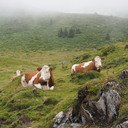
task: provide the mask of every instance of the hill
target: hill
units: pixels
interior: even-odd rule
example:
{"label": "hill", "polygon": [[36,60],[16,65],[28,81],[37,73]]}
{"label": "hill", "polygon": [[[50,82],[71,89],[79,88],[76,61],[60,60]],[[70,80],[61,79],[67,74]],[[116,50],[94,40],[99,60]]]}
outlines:
{"label": "hill", "polygon": [[[1,27],[0,36],[0,42],[1,52],[3,51],[8,53],[9,51],[22,52],[28,53],[32,51],[32,52],[51,51],[84,51],[86,50],[98,48],[107,44],[113,44],[115,43],[124,41],[128,39],[128,19],[124,18],[110,16],[106,16],[95,14],[70,14],[60,13],[57,13],[53,14],[44,14],[36,16],[26,15],[18,15],[10,17],[1,17],[0,20],[0,29]],[[64,33],[65,28],[67,29],[68,33],[72,29],[74,33],[74,37],[73,38],[65,37],[58,37],[58,33],[60,29],[62,29]],[[76,30],[79,30],[80,32],[76,32]]]}
{"label": "hill", "polygon": [[[0,17],[0,25],[1,29],[0,34],[0,86],[0,128],[17,128],[21,127],[23,128],[27,127],[38,128],[48,128],[52,127],[53,121],[54,116],[61,111],[67,112],[68,108],[72,106],[75,107],[78,97],[79,90],[84,90],[87,88],[89,89],[90,97],[86,100],[92,100],[97,98],[97,91],[102,88],[105,83],[109,80],[117,80],[122,84],[121,89],[123,90],[118,93],[121,95],[121,103],[118,112],[118,118],[113,123],[114,126],[121,122],[123,120],[127,119],[127,110],[128,106],[127,97],[127,80],[123,80],[119,78],[120,71],[127,69],[128,65],[128,44],[127,40],[128,32],[128,19],[110,16],[105,16],[94,14],[95,15],[85,14],[66,14],[60,13],[60,14],[36,16],[32,16],[28,15],[24,16],[19,15],[11,17]],[[20,82],[20,76],[12,81],[10,79],[14,72],[18,69],[22,70],[23,73],[33,71],[38,67],[44,66],[42,65],[47,64],[54,68],[53,72],[55,79],[55,90],[51,91],[45,91],[38,89],[35,94],[32,91],[33,87],[23,88]],[[82,80],[75,77],[70,76],[70,71],[72,64],[90,60],[97,55],[105,58],[102,69],[100,75],[97,75],[95,71],[90,74],[95,77],[90,79],[91,78],[84,79],[83,74],[80,74]],[[80,27],[81,33],[77,34],[72,38],[67,37],[63,38],[58,36],[58,31],[62,28],[64,31],[66,27],[68,31],[71,29],[75,30]],[[111,124],[107,125],[102,123],[102,126],[98,125],[89,126],[94,128],[99,127],[110,128]],[[67,63],[62,64],[63,60]]]}
{"label": "hill", "polygon": [[[102,88],[105,83],[109,80],[115,80],[121,82],[121,90],[119,93],[121,96],[121,101],[120,106],[118,110],[118,115],[117,119],[111,124],[101,124],[97,125],[93,124],[90,128],[94,127],[95,128],[99,127],[106,128],[110,128],[111,125],[116,125],[122,121],[128,118],[128,106],[127,95],[128,97],[127,87],[128,81],[124,79],[119,78],[120,71],[127,69],[128,65],[128,42],[124,42],[115,44],[111,45],[108,45],[99,49],[88,52],[81,53],[77,52],[72,53],[64,52],[58,54],[54,52],[54,55],[48,54],[48,52],[44,52],[43,56],[48,56],[46,57],[50,59],[43,59],[44,62],[42,64],[40,59],[39,54],[41,55],[41,53],[35,54],[31,52],[23,58],[17,58],[15,54],[10,58],[1,57],[0,66],[1,70],[0,71],[1,86],[0,87],[0,128],[17,128],[22,127],[22,128],[26,127],[39,128],[52,128],[53,120],[54,116],[61,111],[66,112],[70,106],[75,106],[78,99],[78,94],[79,90],[85,90],[87,87],[90,95],[87,100],[92,100],[97,98],[97,91]],[[20,76],[12,81],[9,81],[9,77],[16,69],[20,69],[24,72],[35,71],[36,67],[40,66],[45,63],[52,63],[55,62],[54,65],[50,65],[54,68],[53,72],[55,79],[55,90],[51,91],[44,91],[37,88],[36,94],[32,92],[33,87],[23,88],[20,82]],[[70,71],[72,64],[90,60],[97,55],[106,58],[103,62],[103,66],[101,70],[100,76],[92,78],[84,79],[81,74],[82,79],[74,78],[70,75]],[[61,60],[62,58],[68,62],[65,64],[58,64],[56,59]],[[77,58],[73,56],[68,56],[74,53]],[[92,72],[95,77],[96,72]],[[28,56],[29,60],[25,57]],[[18,54],[19,57],[21,56]],[[24,53],[22,56],[23,57]]]}

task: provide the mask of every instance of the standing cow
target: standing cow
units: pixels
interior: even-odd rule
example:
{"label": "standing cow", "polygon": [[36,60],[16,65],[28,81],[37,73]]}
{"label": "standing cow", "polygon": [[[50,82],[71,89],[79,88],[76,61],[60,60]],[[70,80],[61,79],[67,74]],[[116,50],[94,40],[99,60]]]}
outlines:
{"label": "standing cow", "polygon": [[45,65],[41,68],[37,68],[38,71],[27,73],[24,74],[21,79],[21,83],[23,87],[34,86],[41,89],[46,90],[53,90],[54,88],[54,79],[52,73],[52,68],[48,67],[50,66]]}
{"label": "standing cow", "polygon": [[79,64],[74,64],[71,69],[71,73],[74,74],[75,73],[84,72],[92,70],[100,72],[100,67],[101,69],[102,65],[101,61],[105,59],[103,58],[98,57],[100,56],[96,56],[95,58],[90,61],[81,63]]}

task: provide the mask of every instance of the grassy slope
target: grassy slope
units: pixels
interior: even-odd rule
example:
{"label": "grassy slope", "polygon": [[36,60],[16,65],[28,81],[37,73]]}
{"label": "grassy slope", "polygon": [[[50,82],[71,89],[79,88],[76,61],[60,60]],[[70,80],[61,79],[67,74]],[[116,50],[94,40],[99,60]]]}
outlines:
{"label": "grassy slope", "polygon": [[[62,14],[60,15],[56,15],[41,17],[37,19],[34,17],[18,17],[8,19],[4,18],[0,20],[1,31],[0,32],[0,49],[1,47],[0,56],[0,120],[0,124],[2,128],[21,127],[30,126],[34,128],[48,128],[51,126],[53,117],[60,111],[66,111],[68,107],[72,106],[74,104],[74,100],[77,99],[77,95],[78,89],[84,86],[89,85],[92,92],[94,92],[91,98],[96,97],[96,90],[100,88],[109,78],[118,79],[118,75],[123,69],[127,69],[128,65],[125,61],[128,57],[128,51],[123,49],[128,42],[118,43],[116,50],[112,53],[108,54],[107,56],[103,56],[102,50],[91,51],[90,48],[96,46],[100,46],[126,40],[128,32],[127,31],[127,19],[125,19],[114,17],[106,17],[98,15],[80,15]],[[32,91],[33,87],[27,88],[23,88],[20,83],[20,77],[11,82],[10,79],[13,74],[15,70],[19,69],[23,71],[23,73],[36,70],[36,68],[44,65],[45,64],[51,64],[54,69],[53,73],[55,78],[55,90],[51,91],[43,91],[38,89],[36,94],[33,94]],[[102,74],[100,78],[88,81],[84,84],[80,85],[77,83],[71,83],[70,70],[72,65],[75,61],[79,62],[89,60],[95,56],[95,55],[99,55],[106,58],[103,62],[103,67],[101,73]],[[82,28],[82,34],[75,35],[75,37],[71,39],[67,38],[57,38],[57,32],[62,26],[63,30],[66,26],[69,30],[71,28],[78,27]],[[125,111],[127,108],[127,91],[125,86],[124,89],[121,93],[123,97],[121,106],[119,119],[118,122],[122,119],[128,115]],[[112,39],[109,41],[104,40],[106,33],[110,33]],[[89,58],[83,59],[81,54],[89,54]],[[65,60],[68,62],[64,65],[57,65],[60,63]],[[115,65],[113,62],[120,62],[120,61],[124,62]],[[80,58],[73,60],[74,58],[80,56]],[[49,24],[52,18],[53,23]],[[92,86],[97,83],[94,87]],[[124,52],[126,55],[124,56]]]}
{"label": "grassy slope", "polygon": [[[123,48],[128,44],[128,42],[120,43],[115,45],[115,52],[110,52],[107,56],[103,56],[103,52],[106,48],[99,49],[95,51],[84,53],[84,57],[87,54],[91,55],[88,59],[82,60],[81,57],[73,61],[82,61],[89,60],[95,56],[98,55],[105,57],[105,59],[103,62],[103,67],[101,73],[101,77],[96,79],[88,80],[85,84],[79,85],[78,83],[74,83],[70,82],[71,79],[70,74],[70,70],[72,63],[69,61],[74,58],[73,55],[69,57],[69,53],[64,53],[64,56],[61,52],[57,57],[61,61],[63,55],[63,60],[68,60],[68,63],[64,65],[53,65],[54,69],[53,73],[55,78],[55,90],[51,91],[43,91],[37,88],[37,93],[33,95],[32,91],[33,87],[23,88],[20,83],[20,77],[15,79],[11,83],[9,80],[9,75],[11,78],[11,74],[13,70],[25,68],[24,72],[33,71],[36,67],[40,65],[41,60],[34,54],[29,58],[36,61],[23,61],[19,59],[1,58],[0,64],[1,66],[1,75],[3,72],[4,76],[0,75],[1,82],[2,84],[0,90],[0,117],[1,127],[4,128],[22,127],[29,126],[35,128],[48,128],[51,126],[53,117],[60,111],[65,111],[74,104],[74,100],[77,99],[77,95],[78,89],[85,86],[89,86],[90,90],[93,95],[89,98],[91,99],[95,98],[97,93],[96,90],[101,88],[108,79],[115,79],[121,82],[121,81],[118,77],[119,73],[124,69],[127,69],[128,65],[128,62],[124,61],[128,59],[128,50]],[[127,107],[128,109],[127,93],[128,95],[127,88],[127,81],[123,81],[122,90],[120,93],[122,97],[122,101],[120,107],[118,120],[113,123],[115,124],[121,121],[122,119],[127,118],[128,112]],[[58,60],[56,58],[57,53],[53,53],[52,59]],[[43,53],[49,58],[52,56],[47,54],[49,52]],[[52,63],[51,58],[44,63]],[[113,62],[123,62],[118,64],[113,64]],[[74,56],[80,56],[77,52]],[[108,128],[111,126],[106,126],[104,127]],[[37,62],[38,58],[40,62]],[[97,127],[96,125],[92,127]]]}
{"label": "grassy slope", "polygon": [[[121,18],[109,16],[96,15],[84,14],[66,14],[60,13],[62,14],[47,15],[43,15],[38,17],[30,16],[17,16],[9,18],[1,18],[0,23],[1,30],[0,33],[0,43],[1,51],[4,51],[9,49],[15,51],[19,52],[20,51],[28,53],[31,51],[45,51],[49,50],[70,51],[74,50],[78,51],[82,50],[83,51],[86,49],[95,47],[99,47],[104,45],[118,42],[127,40],[128,30],[128,19]],[[67,28],[68,32],[70,28],[74,28],[72,29],[81,28],[82,33],[80,34],[75,34],[75,38],[59,38],[57,35],[60,28],[64,29]],[[106,35],[108,32],[110,36],[110,40],[106,40]]]}

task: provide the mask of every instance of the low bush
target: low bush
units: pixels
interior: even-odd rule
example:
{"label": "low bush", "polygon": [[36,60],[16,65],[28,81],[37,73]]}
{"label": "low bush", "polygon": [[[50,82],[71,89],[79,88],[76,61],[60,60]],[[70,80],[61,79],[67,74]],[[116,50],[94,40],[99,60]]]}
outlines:
{"label": "low bush", "polygon": [[87,71],[89,72],[79,73],[71,75],[71,82],[74,82],[79,84],[83,84],[87,81],[91,79],[99,78],[101,75],[99,72],[93,71]]}
{"label": "low bush", "polygon": [[124,49],[128,49],[128,45],[127,44],[124,48]]}
{"label": "low bush", "polygon": [[111,53],[115,51],[116,49],[117,48],[113,45],[110,45],[102,49],[102,55],[105,56],[106,56]]}
{"label": "low bush", "polygon": [[87,59],[91,56],[88,54],[84,54],[79,57],[74,58],[71,62],[74,63],[79,63],[87,61]]}

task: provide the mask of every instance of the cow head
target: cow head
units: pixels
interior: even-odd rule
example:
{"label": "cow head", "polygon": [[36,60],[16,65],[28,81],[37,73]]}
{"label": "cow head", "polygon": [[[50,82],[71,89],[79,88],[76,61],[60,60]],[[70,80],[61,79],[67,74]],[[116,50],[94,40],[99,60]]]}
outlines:
{"label": "cow head", "polygon": [[40,67],[36,69],[39,71],[41,71],[43,67],[43,70],[48,70],[48,68],[50,72],[51,70],[52,72],[53,68],[51,68],[46,65],[44,65],[41,69]]}
{"label": "cow head", "polygon": [[37,68],[37,69],[40,73],[41,74],[40,79],[44,80],[45,81],[49,80],[50,78],[50,72],[51,70],[49,66],[47,65],[45,65],[41,68]]}
{"label": "cow head", "polygon": [[46,82],[47,88],[49,90],[53,90],[54,88],[54,79],[52,75],[52,68],[48,67],[50,66],[45,65],[41,68],[37,68],[37,70],[38,70],[40,74],[40,79],[39,77],[40,81],[41,83],[41,81]]}
{"label": "cow head", "polygon": [[20,76],[22,72],[19,70],[15,70],[17,71],[13,73],[16,74],[18,76]]}
{"label": "cow head", "polygon": [[101,69],[99,68],[103,66],[102,65],[101,61],[105,59],[103,58],[99,58],[101,57],[97,56],[93,59],[91,60],[95,62],[95,66],[97,69],[97,70]]}

